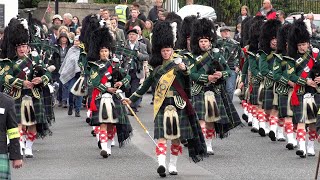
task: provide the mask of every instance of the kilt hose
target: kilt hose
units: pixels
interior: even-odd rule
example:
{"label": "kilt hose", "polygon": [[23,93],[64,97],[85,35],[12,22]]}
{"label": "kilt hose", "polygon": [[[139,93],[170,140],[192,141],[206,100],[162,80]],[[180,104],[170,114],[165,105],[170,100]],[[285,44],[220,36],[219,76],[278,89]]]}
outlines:
{"label": "kilt hose", "polygon": [[180,136],[181,134],[180,139],[183,140],[187,139],[191,139],[194,137],[192,129],[188,118],[189,118],[186,111],[186,108],[182,109],[179,109],[175,104],[173,96],[168,98],[165,98],[165,99],[162,105],[159,110],[159,111],[154,120],[154,138],[157,139],[164,138],[164,123],[163,125],[164,119],[164,111],[167,106],[170,105],[174,106],[176,108],[179,120]]}
{"label": "kilt hose", "polygon": [[2,179],[6,180],[8,179],[10,180],[11,178],[10,166],[9,161],[10,163],[8,156],[8,154],[0,154],[0,179],[2,180]]}
{"label": "kilt hose", "polygon": [[194,108],[199,120],[205,120],[205,114],[206,114],[204,98],[204,92],[202,91],[200,92],[199,93],[199,94],[192,96],[192,104]]}

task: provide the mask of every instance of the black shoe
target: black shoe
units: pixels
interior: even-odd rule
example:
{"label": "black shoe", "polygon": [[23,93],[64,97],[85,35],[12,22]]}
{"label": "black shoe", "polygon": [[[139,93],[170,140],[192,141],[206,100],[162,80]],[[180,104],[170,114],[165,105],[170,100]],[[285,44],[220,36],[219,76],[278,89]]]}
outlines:
{"label": "black shoe", "polygon": [[276,137],[274,132],[272,131],[269,132],[269,137],[271,140],[272,141],[276,141]]}
{"label": "black shoe", "polygon": [[81,117],[80,114],[80,112],[78,111],[75,112],[75,117]]}
{"label": "black shoe", "polygon": [[287,149],[289,150],[293,150],[294,148],[293,144],[292,143],[288,143],[286,146]]}
{"label": "black shoe", "polygon": [[88,123],[89,124],[91,120],[90,118],[86,118],[86,123]]}
{"label": "black shoe", "polygon": [[68,115],[72,115],[73,113],[73,107],[70,106],[68,109]]}
{"label": "black shoe", "polygon": [[62,106],[63,108],[67,108],[68,106],[66,102],[62,102]]}
{"label": "black shoe", "polygon": [[246,121],[247,123],[248,119],[248,116],[246,114],[242,114],[242,119]]}
{"label": "black shoe", "polygon": [[157,171],[161,178],[162,177],[166,177],[166,172],[165,174],[166,168],[164,166],[160,165],[157,170]]}
{"label": "black shoe", "polygon": [[178,172],[174,171],[168,173],[171,175],[178,175]]}
{"label": "black shoe", "polygon": [[259,130],[258,131],[260,136],[265,137],[266,135],[265,130],[263,128],[259,128]]}
{"label": "black shoe", "polygon": [[306,158],[306,153],[305,152],[301,150],[297,150],[296,153],[296,155],[300,156],[302,158]]}
{"label": "black shoe", "polygon": [[257,128],[251,128],[251,132],[256,133],[259,131]]}
{"label": "black shoe", "polygon": [[108,155],[107,151],[103,150],[101,150],[100,155],[104,158],[108,158],[109,154]]}
{"label": "black shoe", "polygon": [[248,122],[248,126],[252,127],[252,122]]}
{"label": "black shoe", "polygon": [[96,137],[96,135],[94,130],[91,131],[92,136]]}
{"label": "black shoe", "polygon": [[102,149],[100,139],[98,142],[98,148],[101,149]]}

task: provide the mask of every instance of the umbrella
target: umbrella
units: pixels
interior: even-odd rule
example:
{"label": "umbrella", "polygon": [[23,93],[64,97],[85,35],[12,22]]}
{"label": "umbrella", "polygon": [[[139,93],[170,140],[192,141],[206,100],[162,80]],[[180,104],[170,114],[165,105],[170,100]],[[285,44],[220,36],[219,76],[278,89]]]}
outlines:
{"label": "umbrella", "polygon": [[200,18],[208,18],[212,20],[216,20],[217,17],[215,11],[212,7],[208,6],[200,5],[187,5],[183,7],[176,13],[183,19],[187,16],[193,15],[198,16],[199,14]]}

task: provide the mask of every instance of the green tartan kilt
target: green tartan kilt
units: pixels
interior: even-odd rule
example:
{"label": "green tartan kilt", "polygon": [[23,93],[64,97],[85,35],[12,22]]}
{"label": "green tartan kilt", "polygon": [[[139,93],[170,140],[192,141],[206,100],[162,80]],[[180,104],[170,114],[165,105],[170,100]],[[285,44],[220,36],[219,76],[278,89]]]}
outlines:
{"label": "green tartan kilt", "polygon": [[2,179],[6,180],[7,179],[11,179],[11,175],[9,161],[8,154],[0,154],[0,179],[2,180]]}
{"label": "green tartan kilt", "polygon": [[55,121],[55,116],[53,108],[53,101],[52,94],[51,94],[49,89],[47,85],[46,87],[43,88],[43,96],[45,112],[45,115],[48,122],[50,124]]}
{"label": "green tartan kilt", "polygon": [[168,98],[165,98],[165,99],[158,113],[155,118],[154,123],[154,138],[157,139],[164,138],[164,126],[163,124],[164,110],[168,105],[172,105],[176,107],[178,116],[179,116],[179,121],[180,135],[181,133],[180,139],[191,139],[194,137],[193,134],[189,120],[187,115],[186,108],[182,109],[177,108],[172,97]]}
{"label": "green tartan kilt", "polygon": [[288,100],[289,96],[287,95],[279,95],[278,104],[279,118],[292,117],[292,115],[289,116],[288,113],[288,105],[291,110],[293,109],[291,109],[290,100],[288,104]]}
{"label": "green tartan kilt", "polygon": [[[293,114],[293,124],[304,123],[305,121],[305,119],[303,117],[303,95],[298,95],[299,105],[297,106],[292,106]],[[314,95],[314,99],[316,104],[318,107],[319,108],[320,99],[320,95],[318,93]]]}
{"label": "green tartan kilt", "polygon": [[23,92],[22,90],[21,96],[20,98],[15,100],[16,119],[16,122],[19,124],[21,124],[21,109],[22,97],[23,99],[24,95],[27,95],[31,97],[32,97],[33,104],[35,113],[36,121],[36,123],[46,124],[47,122],[45,116],[45,112],[43,104],[43,96],[41,92],[40,95],[40,99],[35,98],[32,93],[31,90],[24,90]]}
{"label": "green tartan kilt", "polygon": [[262,106],[264,110],[272,110],[273,108],[273,103],[274,95],[273,86],[267,89],[266,87],[264,90],[264,99],[262,100],[263,104],[262,105],[264,106]]}
{"label": "green tartan kilt", "polygon": [[218,121],[214,123],[216,132],[220,138],[226,137],[227,136],[229,131],[234,128],[241,124],[241,120],[230,98],[229,97],[226,93],[227,92],[222,92],[219,94],[215,93],[215,97],[219,111],[219,114],[221,119]]}
{"label": "green tartan kilt", "polygon": [[260,84],[252,84],[252,92],[250,92],[250,96],[249,101],[252,105],[258,105],[258,93]]}
{"label": "green tartan kilt", "polygon": [[[128,125],[130,124],[129,119],[128,117],[126,108],[118,98],[114,95],[113,96],[113,100],[115,104],[115,111],[117,115],[119,125],[120,124],[124,124]],[[96,106],[98,110],[99,111],[94,112],[92,112],[92,116],[90,124],[92,126],[100,126],[101,123],[99,121],[99,112],[100,103],[101,99],[96,99],[95,104],[96,102]]]}
{"label": "green tartan kilt", "polygon": [[199,120],[205,120],[205,109],[204,96],[204,92],[202,91],[200,92],[198,92],[200,93],[194,96],[192,96],[192,104],[194,108]]}

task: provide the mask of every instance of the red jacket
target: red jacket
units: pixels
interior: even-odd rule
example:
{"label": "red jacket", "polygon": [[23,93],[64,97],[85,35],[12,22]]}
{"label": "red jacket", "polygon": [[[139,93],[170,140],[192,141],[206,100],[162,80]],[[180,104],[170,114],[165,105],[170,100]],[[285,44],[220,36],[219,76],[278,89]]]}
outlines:
{"label": "red jacket", "polygon": [[[272,19],[276,19],[277,18],[276,14],[276,10],[272,8],[266,15],[266,19],[268,20]],[[257,16],[261,16],[264,15],[260,12],[264,9],[260,9],[260,11],[255,15]]]}

